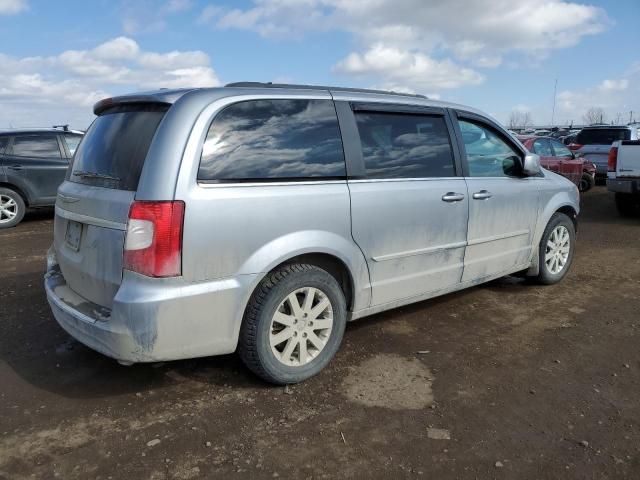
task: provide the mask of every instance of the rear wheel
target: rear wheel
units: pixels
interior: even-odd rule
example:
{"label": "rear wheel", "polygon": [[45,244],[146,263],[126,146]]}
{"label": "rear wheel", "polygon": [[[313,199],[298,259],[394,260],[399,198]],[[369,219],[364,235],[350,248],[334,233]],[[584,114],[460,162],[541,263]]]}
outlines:
{"label": "rear wheel", "polygon": [[548,285],[554,284],[562,280],[567,273],[569,269],[573,259],[575,247],[575,227],[572,220],[565,214],[557,212],[551,218],[542,236],[539,246],[539,274],[533,279],[540,283]]}
{"label": "rear wheel", "polygon": [[346,304],[344,294],[336,279],[327,272],[315,266],[306,264],[289,264],[271,273],[260,283],[253,295],[245,313],[239,339],[239,353],[245,364],[256,374],[265,380],[277,384],[288,384],[300,382],[316,374],[328,364],[339,348],[346,324]]}
{"label": "rear wheel", "polygon": [[628,217],[636,215],[640,212],[640,194],[636,195],[632,194],[616,193],[615,198],[616,207],[618,211],[618,213],[622,216]]}
{"label": "rear wheel", "polygon": [[586,192],[590,190],[595,184],[595,180],[593,176],[591,174],[584,172],[582,175],[581,180],[579,186],[579,191],[582,192]]}
{"label": "rear wheel", "polygon": [[9,188],[0,188],[0,228],[8,228],[16,226],[22,219],[26,211],[26,206],[20,194]]}

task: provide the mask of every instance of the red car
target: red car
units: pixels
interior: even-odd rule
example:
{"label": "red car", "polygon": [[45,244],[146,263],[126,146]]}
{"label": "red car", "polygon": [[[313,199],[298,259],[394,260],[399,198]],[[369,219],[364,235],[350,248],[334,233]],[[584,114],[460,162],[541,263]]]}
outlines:
{"label": "red car", "polygon": [[576,184],[582,193],[592,188],[595,183],[595,165],[578,157],[568,148],[556,139],[548,137],[524,136],[518,136],[518,138],[528,150],[540,156],[541,163],[544,168],[564,176]]}

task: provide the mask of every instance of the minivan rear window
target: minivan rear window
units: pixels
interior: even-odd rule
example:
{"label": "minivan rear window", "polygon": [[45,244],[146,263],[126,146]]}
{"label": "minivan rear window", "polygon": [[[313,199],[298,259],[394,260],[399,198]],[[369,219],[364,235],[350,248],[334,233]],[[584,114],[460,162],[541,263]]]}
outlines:
{"label": "minivan rear window", "polygon": [[103,112],[90,126],[76,150],[69,180],[73,182],[114,189],[136,191],[144,162],[154,135],[169,105],[147,104],[137,104],[114,107]]}
{"label": "minivan rear window", "polygon": [[584,129],[579,132],[576,138],[576,143],[582,145],[610,145],[614,142],[620,140],[630,140],[631,136],[631,132],[630,129],[624,128],[595,128],[591,129]]}
{"label": "minivan rear window", "polygon": [[342,179],[347,177],[341,138],[335,109],[332,100],[271,99],[267,100],[253,100],[236,103],[227,107],[218,114],[211,125],[204,143],[198,178],[200,182],[238,182]]}

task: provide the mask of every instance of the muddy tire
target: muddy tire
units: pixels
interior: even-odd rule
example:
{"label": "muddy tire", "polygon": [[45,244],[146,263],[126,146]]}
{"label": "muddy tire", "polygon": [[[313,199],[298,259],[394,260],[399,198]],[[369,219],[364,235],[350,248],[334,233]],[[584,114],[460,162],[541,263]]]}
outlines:
{"label": "muddy tire", "polygon": [[0,229],[15,227],[23,218],[26,211],[26,205],[21,195],[12,189],[0,187]]}
{"label": "muddy tire", "polygon": [[595,184],[595,180],[591,174],[584,172],[582,175],[581,180],[579,186],[579,191],[583,193],[588,191],[593,188]]}
{"label": "muddy tire", "polygon": [[560,282],[569,271],[574,256],[575,248],[575,227],[573,221],[565,214],[557,212],[551,218],[542,236],[539,246],[539,274],[531,279],[541,284],[548,285],[554,284]]}
{"label": "muddy tire", "polygon": [[615,193],[615,199],[616,207],[619,214],[624,217],[630,217],[635,216],[640,214],[640,194],[637,195],[621,193]]}
{"label": "muddy tire", "polygon": [[346,301],[341,287],[332,275],[316,266],[305,264],[289,264],[269,273],[253,293],[246,310],[241,328],[238,351],[243,361],[251,371],[268,382],[281,385],[301,382],[320,372],[334,356],[340,346],[346,325]]}

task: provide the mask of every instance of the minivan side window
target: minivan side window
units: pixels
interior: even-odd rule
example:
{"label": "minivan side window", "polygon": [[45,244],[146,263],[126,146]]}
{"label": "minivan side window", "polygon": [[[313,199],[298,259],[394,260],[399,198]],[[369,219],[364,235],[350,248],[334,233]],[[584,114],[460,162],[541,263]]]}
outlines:
{"label": "minivan side window", "polygon": [[361,141],[365,168],[367,178],[380,179],[446,177],[455,176],[454,160],[448,130],[443,116],[420,114],[386,113],[369,112],[355,112],[356,121]]}
{"label": "minivan side window", "polygon": [[470,177],[503,177],[518,176],[521,171],[521,162],[520,153],[515,150],[505,141],[490,129],[481,124],[465,120],[459,120],[459,124],[467,157]]}
{"label": "minivan side window", "polygon": [[346,179],[346,170],[341,138],[335,109],[332,100],[270,99],[266,100],[253,100],[236,103],[224,108],[214,119],[209,129],[204,144],[197,180],[207,182],[228,182],[338,179]]}
{"label": "minivan side window", "polygon": [[61,158],[61,154],[57,138],[53,135],[49,136],[32,136],[18,136],[14,137],[12,149],[12,155],[17,156],[43,158],[50,158],[52,157]]}

